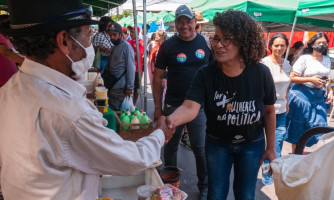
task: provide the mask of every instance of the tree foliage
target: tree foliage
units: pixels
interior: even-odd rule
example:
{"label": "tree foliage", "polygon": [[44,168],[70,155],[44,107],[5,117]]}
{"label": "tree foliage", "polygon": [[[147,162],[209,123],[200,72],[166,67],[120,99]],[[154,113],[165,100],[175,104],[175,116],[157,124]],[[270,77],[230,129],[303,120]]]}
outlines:
{"label": "tree foliage", "polygon": [[[118,20],[119,18],[119,20],[123,18],[128,16],[132,16],[133,12],[130,10],[124,10],[122,14],[119,14]],[[112,20],[116,22],[117,20],[117,15],[113,15],[112,18]]]}

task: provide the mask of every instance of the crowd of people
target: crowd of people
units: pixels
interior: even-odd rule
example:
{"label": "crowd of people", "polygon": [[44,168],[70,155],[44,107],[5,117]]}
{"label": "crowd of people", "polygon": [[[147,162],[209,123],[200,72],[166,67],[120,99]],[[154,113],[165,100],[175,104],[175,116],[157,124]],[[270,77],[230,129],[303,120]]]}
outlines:
{"label": "crowd of people", "polygon": [[[22,9],[18,0],[8,0],[9,14],[0,15],[0,71],[0,124],[0,162],[1,188],[6,199],[96,199],[99,175],[107,174],[118,175],[130,175],[138,173],[159,160],[162,146],[164,166],[177,166],[178,149],[180,141],[189,145],[195,156],[200,200],[226,200],[229,190],[231,169],[234,169],[233,191],[235,199],[254,199],[259,168],[264,159],[272,160],[281,157],[283,141],[291,142],[293,154],[297,142],[303,133],[312,127],[327,126],[325,102],[332,102],[333,98],[329,77],[331,63],[328,54],[328,37],[322,32],[315,34],[305,45],[300,42],[295,43],[287,61],[284,57],[289,44],[287,36],[281,33],[274,34],[268,42],[269,55],[267,55],[262,26],[248,14],[242,11],[230,10],[215,14],[213,21],[216,30],[210,38],[202,33],[204,24],[208,22],[201,13],[186,5],[179,6],[175,12],[175,35],[168,38],[165,30],[155,31],[145,47],[143,40],[148,34],[136,26],[123,27],[108,17],[103,17],[98,21],[92,20],[80,0],[69,2],[65,0],[50,0],[42,2],[35,6],[34,15],[29,15],[31,10]],[[96,60],[98,64],[94,66],[101,72],[105,85],[109,90],[109,105],[112,110],[119,110],[125,97],[130,96],[136,104],[144,68],[143,57],[145,50],[148,54],[148,72],[153,91],[155,129],[150,135],[133,142],[124,140],[114,131],[105,127],[107,122],[87,98],[85,89],[79,82]],[[98,32],[92,37],[91,24],[99,24]],[[319,134],[308,141],[307,147],[317,143]],[[35,4],[33,0],[26,0],[25,5]]]}

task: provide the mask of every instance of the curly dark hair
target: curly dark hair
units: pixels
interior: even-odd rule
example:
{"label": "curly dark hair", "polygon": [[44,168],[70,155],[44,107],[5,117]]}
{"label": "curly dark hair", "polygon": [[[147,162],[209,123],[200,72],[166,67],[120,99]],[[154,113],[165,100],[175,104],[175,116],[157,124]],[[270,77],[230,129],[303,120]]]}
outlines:
{"label": "curly dark hair", "polygon": [[[13,37],[9,37],[10,41],[13,45],[16,50],[21,54],[27,56],[32,56],[37,58],[38,59],[45,59],[47,58],[49,54],[51,54],[55,53],[55,48],[57,48],[56,42],[56,38],[57,32],[52,32],[42,35],[31,36]],[[78,27],[67,30],[66,31],[75,38],[79,37],[77,36],[81,31],[81,27]]]}
{"label": "curly dark hair", "polygon": [[114,21],[110,18],[112,17],[104,16],[99,20],[100,22],[101,23],[97,26],[99,27],[98,30],[100,32],[106,31],[105,30],[109,22],[114,23]]}
{"label": "curly dark hair", "polygon": [[280,38],[284,39],[286,46],[287,47],[289,46],[289,42],[287,36],[285,34],[281,33],[277,33],[273,35],[269,41],[268,47],[271,53],[272,51],[272,49],[271,48],[275,40],[275,39]]}
{"label": "curly dark hair", "polygon": [[265,55],[265,43],[263,33],[263,29],[261,25],[250,16],[246,13],[241,11],[235,10],[228,10],[221,13],[216,13],[216,14],[213,20],[213,23],[216,28],[220,28],[221,32],[223,33],[224,37],[233,37],[232,41],[239,49],[240,56],[244,59],[244,63],[247,65],[254,63],[258,63]]}

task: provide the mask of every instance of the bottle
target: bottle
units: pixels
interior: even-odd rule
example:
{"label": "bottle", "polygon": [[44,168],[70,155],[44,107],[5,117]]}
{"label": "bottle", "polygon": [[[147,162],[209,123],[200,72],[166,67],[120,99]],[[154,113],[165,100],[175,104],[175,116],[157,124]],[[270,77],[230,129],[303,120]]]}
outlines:
{"label": "bottle", "polygon": [[[131,124],[138,124],[140,123],[137,117],[137,115],[138,114],[134,113],[134,116],[132,120],[131,119]],[[139,125],[137,126],[131,126],[132,129],[138,129],[141,127]]]}
{"label": "bottle", "polygon": [[97,84],[98,82],[97,86],[99,86],[97,87],[104,86],[104,82],[102,76],[101,78],[101,73],[99,72],[97,72]]}
{"label": "bottle", "polygon": [[273,183],[273,180],[271,174],[269,173],[270,167],[270,163],[269,159],[265,158],[261,166],[262,172],[262,183],[265,185],[269,185]]}
{"label": "bottle", "polygon": [[138,108],[135,108],[134,114],[135,112],[137,114],[137,118],[140,119],[140,112]]}
{"label": "bottle", "polygon": [[[123,124],[130,124],[131,120],[130,122],[129,114],[125,114],[122,119],[123,120],[121,120]],[[129,130],[130,128],[130,126],[123,126],[124,131],[125,130]]]}
{"label": "bottle", "polygon": [[129,116],[131,122],[134,116],[134,111],[131,111],[130,115]]}
{"label": "bottle", "polygon": [[122,118],[126,115],[126,112],[127,111],[123,110],[119,117],[122,122]]}
{"label": "bottle", "polygon": [[140,110],[139,121],[143,115],[144,111],[142,110]]}
{"label": "bottle", "polygon": [[[140,121],[140,125],[141,124],[149,123],[150,122],[148,117],[147,116],[145,112],[142,114],[142,116],[139,121]],[[149,127],[149,125],[143,125],[139,127],[143,129],[148,129]]]}

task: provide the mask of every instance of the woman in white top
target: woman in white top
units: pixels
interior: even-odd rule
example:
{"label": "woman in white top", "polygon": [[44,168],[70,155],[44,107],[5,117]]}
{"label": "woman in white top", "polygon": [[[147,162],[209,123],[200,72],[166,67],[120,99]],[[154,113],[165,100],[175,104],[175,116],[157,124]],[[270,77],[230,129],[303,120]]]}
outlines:
{"label": "woman in white top", "polygon": [[[319,32],[312,37],[303,50],[294,65],[290,77],[292,83],[294,83],[289,92],[289,112],[287,116],[287,136],[286,140],[292,144],[292,153],[295,150],[296,144],[303,133],[312,127],[327,126],[327,118],[325,102],[325,97],[328,93],[328,101],[332,100],[333,92],[330,87],[328,76],[330,73],[330,59],[327,55],[328,49],[328,38],[325,33]],[[311,146],[317,142],[319,136],[313,136],[306,144],[306,146]]]}
{"label": "woman in white top", "polygon": [[276,122],[275,141],[275,149],[277,157],[281,157],[281,153],[282,147],[286,132],[286,114],[288,110],[287,97],[287,90],[289,86],[290,82],[289,74],[291,70],[291,66],[288,61],[283,58],[283,56],[287,48],[288,44],[288,40],[285,34],[279,33],[275,33],[271,38],[269,42],[269,49],[272,54],[262,59],[262,63],[266,65],[270,70],[274,80],[276,92],[277,99],[275,105]]}

